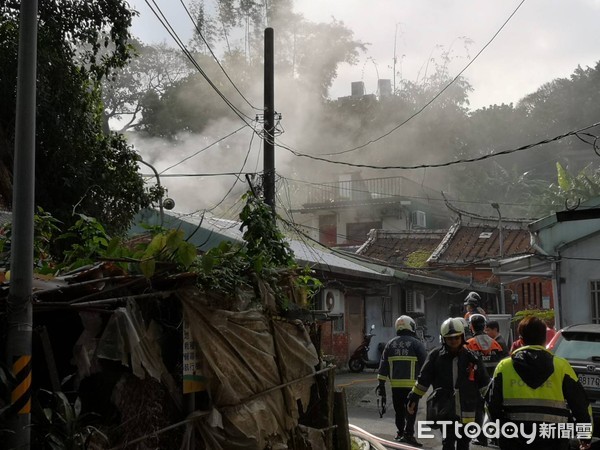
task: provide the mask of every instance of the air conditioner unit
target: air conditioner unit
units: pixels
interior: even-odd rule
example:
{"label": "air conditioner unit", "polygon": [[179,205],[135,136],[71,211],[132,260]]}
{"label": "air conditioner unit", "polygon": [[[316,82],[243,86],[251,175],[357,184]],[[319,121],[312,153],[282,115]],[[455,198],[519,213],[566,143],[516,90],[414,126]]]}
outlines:
{"label": "air conditioner unit", "polygon": [[406,304],[406,313],[424,313],[425,307],[425,297],[423,292],[413,290],[409,290],[411,291],[407,291]]}
{"label": "air conditioner unit", "polygon": [[416,210],[411,213],[411,220],[413,228],[426,228],[426,214],[424,211]]}
{"label": "air conditioner unit", "polygon": [[341,292],[336,289],[326,289],[322,291],[322,305],[324,310],[328,310],[330,312],[338,313],[342,313],[344,308],[342,303],[341,296]]}

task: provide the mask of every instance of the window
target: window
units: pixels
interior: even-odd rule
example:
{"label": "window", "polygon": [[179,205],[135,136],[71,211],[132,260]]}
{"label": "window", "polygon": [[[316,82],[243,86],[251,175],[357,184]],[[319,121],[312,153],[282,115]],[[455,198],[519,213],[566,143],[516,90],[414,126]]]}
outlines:
{"label": "window", "polygon": [[344,318],[344,314],[340,314],[332,320],[332,328],[333,332],[339,333],[343,333],[345,329]]}
{"label": "window", "polygon": [[592,280],[590,284],[591,297],[592,307],[592,323],[600,323],[600,280]]}
{"label": "window", "polygon": [[391,327],[393,318],[392,315],[392,301],[391,297],[382,297],[382,325],[385,327]]}

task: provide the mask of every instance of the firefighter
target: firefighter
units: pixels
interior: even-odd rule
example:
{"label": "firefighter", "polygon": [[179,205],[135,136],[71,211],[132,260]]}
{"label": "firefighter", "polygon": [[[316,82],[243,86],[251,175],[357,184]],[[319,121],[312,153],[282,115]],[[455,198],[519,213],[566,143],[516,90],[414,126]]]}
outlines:
{"label": "firefighter", "polygon": [[487,317],[486,311],[481,307],[481,299],[480,295],[476,292],[472,291],[466,297],[464,303],[466,310],[464,317],[467,321],[472,314],[480,314]]}
{"label": "firefighter", "polygon": [[[528,449],[561,450],[569,448],[569,439],[559,431],[575,424],[582,435],[578,435],[581,450],[590,448],[592,420],[591,407],[584,390],[571,366],[566,359],[554,355],[545,349],[546,329],[544,322],[534,316],[529,316],[522,320],[519,326],[524,345],[516,350],[510,357],[502,360],[497,367],[488,394],[488,410],[492,420],[499,420],[501,424],[510,422],[524,428],[525,432],[514,435],[507,435],[501,432],[499,443],[501,449]],[[526,435],[534,435],[534,440],[528,444]],[[574,419],[576,424],[570,423],[570,418]]]}
{"label": "firefighter", "polygon": [[[493,375],[495,368],[504,355],[501,345],[484,332],[486,325],[486,318],[480,314],[472,314],[469,319],[469,324],[473,337],[467,340],[466,347],[481,357],[489,376]],[[484,422],[485,414],[484,408],[485,404],[483,397],[480,396],[476,412],[476,423],[482,426]],[[486,435],[481,434],[473,443],[483,446],[487,446],[488,442]]]}
{"label": "firefighter", "polygon": [[426,351],[422,342],[415,335],[416,326],[415,321],[407,315],[402,315],[395,321],[396,336],[389,341],[384,348],[378,374],[379,385],[376,390],[378,394],[385,398],[385,381],[390,380],[397,432],[395,440],[419,447],[423,446],[414,437],[416,413],[406,415],[406,399],[426,358]]}
{"label": "firefighter", "polygon": [[489,382],[489,377],[480,357],[465,347],[465,331],[461,318],[448,318],[441,324],[440,335],[442,346],[434,349],[429,353],[416,382],[409,396],[407,408],[409,413],[415,413],[419,399],[427,392],[430,385],[434,389],[442,388],[454,392],[453,410],[454,423],[446,429],[446,434],[442,440],[442,450],[468,450],[470,440],[460,428],[455,426],[456,422],[463,425],[470,422],[474,422],[477,403]]}

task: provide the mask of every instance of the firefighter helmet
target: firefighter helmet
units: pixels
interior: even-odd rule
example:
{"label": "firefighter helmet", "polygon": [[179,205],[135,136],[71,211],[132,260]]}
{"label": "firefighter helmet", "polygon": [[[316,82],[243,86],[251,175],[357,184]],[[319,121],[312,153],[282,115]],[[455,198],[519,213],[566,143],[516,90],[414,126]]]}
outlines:
{"label": "firefighter helmet", "polygon": [[476,292],[472,291],[473,292],[469,292],[469,293],[465,299],[464,304],[465,305],[471,305],[476,307],[480,305],[481,299],[480,295]]}
{"label": "firefighter helmet", "polygon": [[414,320],[409,316],[405,315],[400,315],[402,316],[398,317],[395,323],[395,327],[396,331],[407,330],[414,332],[415,332],[416,328],[416,324]]}
{"label": "firefighter helmet", "polygon": [[440,330],[440,334],[442,338],[454,336],[464,335],[465,329],[463,324],[460,318],[447,318],[442,324]]}

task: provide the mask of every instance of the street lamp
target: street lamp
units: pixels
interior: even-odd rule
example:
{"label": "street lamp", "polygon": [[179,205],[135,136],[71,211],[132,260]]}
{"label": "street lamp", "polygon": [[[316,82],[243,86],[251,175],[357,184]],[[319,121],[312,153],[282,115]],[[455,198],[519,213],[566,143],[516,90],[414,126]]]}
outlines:
{"label": "street lamp", "polygon": [[491,203],[491,206],[497,211],[499,219],[499,225],[498,223],[499,233],[499,239],[500,251],[499,255],[501,259],[503,256],[503,239],[502,222],[502,218],[499,205],[498,203]]}
{"label": "street lamp", "polygon": [[[499,244],[500,248],[499,257],[501,260],[503,256],[503,241],[502,220],[502,216],[500,210],[499,203],[491,203],[491,205],[497,212],[499,221],[498,225],[499,233]],[[501,310],[498,311],[504,312],[505,306],[505,296],[504,285],[500,278],[500,286],[501,306]]]}
{"label": "street lamp", "polygon": [[147,162],[142,159],[141,155],[138,154],[136,158],[138,162],[143,164],[150,168],[154,172],[157,182],[157,186],[159,190],[160,194],[159,204],[160,224],[161,228],[163,226],[164,218],[164,208],[170,210],[174,208],[175,204],[174,200],[170,198],[166,198],[163,203],[163,191],[161,185],[159,173],[157,171],[154,166]]}

